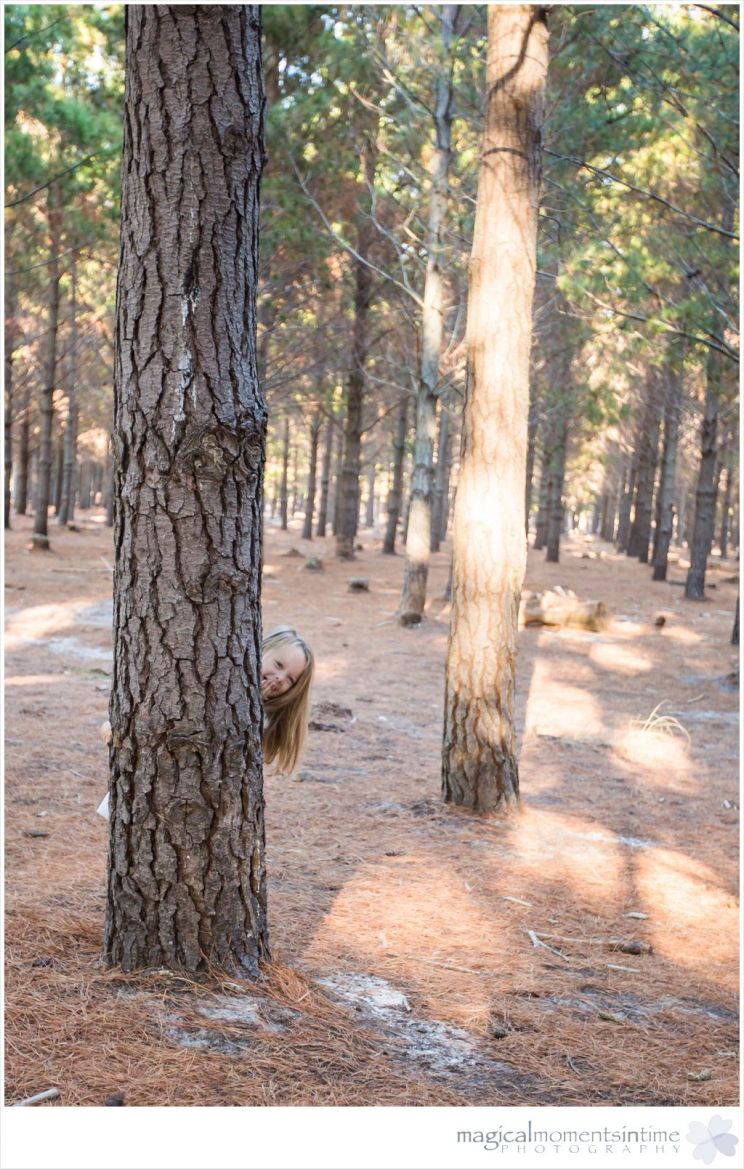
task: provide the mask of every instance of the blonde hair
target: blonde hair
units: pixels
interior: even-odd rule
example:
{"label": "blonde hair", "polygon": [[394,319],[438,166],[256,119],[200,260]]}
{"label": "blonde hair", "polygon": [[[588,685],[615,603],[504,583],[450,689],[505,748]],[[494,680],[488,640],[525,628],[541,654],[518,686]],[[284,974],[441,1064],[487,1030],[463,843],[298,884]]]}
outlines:
{"label": "blonde hair", "polygon": [[298,646],[303,651],[307,664],[301,675],[287,691],[279,696],[266,698],[263,703],[264,715],[263,746],[265,762],[270,763],[275,762],[280,774],[289,774],[294,770],[302,753],[307,735],[309,710],[310,690],[314,667],[314,657],[309,645],[289,626],[279,626],[263,640],[262,653],[286,645]]}

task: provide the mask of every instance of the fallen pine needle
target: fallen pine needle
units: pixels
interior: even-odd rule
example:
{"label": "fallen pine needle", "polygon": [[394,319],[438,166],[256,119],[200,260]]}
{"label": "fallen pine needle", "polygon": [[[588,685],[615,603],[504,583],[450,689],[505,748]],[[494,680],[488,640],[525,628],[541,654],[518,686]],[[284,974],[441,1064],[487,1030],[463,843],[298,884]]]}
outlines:
{"label": "fallen pine needle", "polygon": [[507,895],[502,895],[502,899],[509,901],[528,907],[532,907],[532,903],[522,899],[515,897]]}

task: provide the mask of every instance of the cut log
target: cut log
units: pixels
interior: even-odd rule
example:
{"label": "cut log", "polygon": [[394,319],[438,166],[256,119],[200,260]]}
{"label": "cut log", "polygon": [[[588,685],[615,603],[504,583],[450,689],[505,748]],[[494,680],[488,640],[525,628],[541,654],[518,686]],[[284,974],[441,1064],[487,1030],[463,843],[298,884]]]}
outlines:
{"label": "cut log", "polygon": [[525,626],[535,625],[561,627],[572,627],[597,632],[607,629],[611,620],[611,612],[602,601],[581,601],[572,593],[556,589],[540,593],[532,593],[523,604],[522,619]]}

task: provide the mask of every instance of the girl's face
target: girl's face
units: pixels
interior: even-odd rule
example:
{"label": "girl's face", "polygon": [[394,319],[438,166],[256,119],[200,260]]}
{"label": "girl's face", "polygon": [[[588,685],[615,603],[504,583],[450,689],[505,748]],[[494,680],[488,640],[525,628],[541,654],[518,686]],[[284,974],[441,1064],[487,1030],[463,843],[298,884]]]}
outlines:
{"label": "girl's face", "polygon": [[299,645],[285,644],[268,649],[262,658],[261,675],[261,690],[263,698],[275,698],[284,694],[293,686],[303,673],[307,664],[304,652]]}

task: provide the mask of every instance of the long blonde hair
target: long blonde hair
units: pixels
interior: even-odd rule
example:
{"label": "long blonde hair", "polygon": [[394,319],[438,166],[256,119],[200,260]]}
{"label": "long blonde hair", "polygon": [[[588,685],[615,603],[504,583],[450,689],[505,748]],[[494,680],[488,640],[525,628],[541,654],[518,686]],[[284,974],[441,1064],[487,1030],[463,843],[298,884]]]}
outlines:
{"label": "long blonde hair", "polygon": [[263,748],[265,761],[269,763],[275,762],[279,773],[288,774],[294,770],[302,753],[307,735],[311,684],[314,667],[314,657],[309,645],[289,626],[279,626],[263,640],[262,653],[286,645],[298,646],[303,651],[307,664],[302,673],[289,690],[278,696],[265,699],[263,704],[264,714]]}

